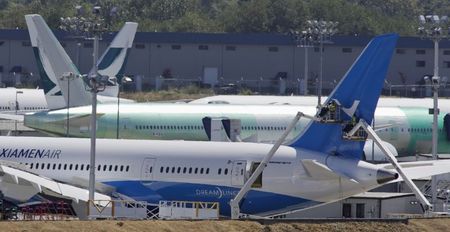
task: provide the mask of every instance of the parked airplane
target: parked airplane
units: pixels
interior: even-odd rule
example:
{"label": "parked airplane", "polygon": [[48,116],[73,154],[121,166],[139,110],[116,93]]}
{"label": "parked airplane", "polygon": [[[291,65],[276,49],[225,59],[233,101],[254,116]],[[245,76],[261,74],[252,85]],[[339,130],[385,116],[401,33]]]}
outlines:
{"label": "parked airplane", "polygon": [[[280,96],[258,95],[215,95],[189,101],[189,104],[223,104],[246,105],[292,105],[315,106],[317,105],[317,96]],[[380,97],[377,107],[406,107],[410,108],[419,107],[427,107],[432,108],[433,104],[433,98],[406,98],[386,97]],[[439,101],[439,108],[445,112],[450,112],[450,99],[445,99],[441,98]],[[327,98],[322,98],[323,102]]]}
{"label": "parked airplane", "polygon": [[[338,103],[339,123],[323,120],[311,121],[301,135],[295,138],[289,146],[281,146],[267,165],[260,179],[241,202],[241,212],[246,214],[269,215],[295,209],[302,209],[339,200],[374,188],[387,183],[400,181],[399,175],[390,164],[376,165],[364,162],[360,158],[365,140],[348,139],[345,135],[343,125],[352,125],[352,119],[363,120],[371,124],[376,104],[398,35],[384,35],[374,38],[368,45],[327,101]],[[270,144],[176,141],[111,140],[99,139],[97,145],[97,180],[110,189],[102,193],[111,195],[115,193],[137,200],[144,200],[156,205],[161,199],[170,200],[220,202],[220,215],[229,215],[230,209],[229,202],[236,194],[254,168],[271,148]],[[48,194],[56,194],[49,190],[56,182],[78,185],[88,178],[89,170],[88,159],[89,143],[88,139],[56,138],[48,138],[6,137],[0,141],[0,159],[23,164],[29,167],[26,171],[1,165],[2,173],[0,184],[0,189],[7,199],[24,199],[32,197],[37,193]],[[403,173],[413,178],[428,176],[448,172],[449,161],[429,161],[425,162],[413,162],[403,165]],[[322,117],[317,112],[316,117]]]}
{"label": "parked airplane", "polygon": [[19,89],[11,87],[6,88],[0,88],[0,112],[8,114],[23,114],[29,112],[34,112],[48,110],[44,94],[42,89],[27,89],[23,88]]}
{"label": "parked airplane", "polygon": [[[59,109],[68,106],[80,106],[80,102],[90,102],[89,94],[80,95],[80,91],[85,92],[85,87],[80,74],[77,68],[62,47],[44,20],[40,15],[33,14],[25,16],[34,53],[42,80],[46,99],[50,109]],[[127,22],[119,32],[105,51],[97,63],[98,73],[103,76],[114,77],[123,75],[123,71],[129,51],[132,45],[138,24],[133,22]],[[100,92],[98,98],[98,103],[106,103],[117,102],[118,85],[111,84],[106,87],[104,92]],[[76,91],[68,93],[63,96],[60,89],[67,89],[68,86],[78,88]],[[70,73],[74,74],[68,82],[65,78],[65,85],[58,85],[58,81],[64,77],[69,75]],[[125,103],[134,101],[126,99],[120,99]]]}
{"label": "parked airplane", "polygon": [[[215,129],[220,131],[221,140],[230,139],[230,126],[228,126],[229,119],[236,119],[240,121],[238,128],[240,132],[240,140],[249,142],[274,143],[283,132],[299,110],[313,115],[316,107],[279,105],[273,106],[262,105],[258,106],[220,105],[209,105],[143,104],[135,103],[120,106],[120,119],[117,118],[117,105],[104,104],[97,107],[97,136],[104,138],[153,139],[174,140],[178,139],[187,140],[210,140],[213,127],[203,120],[207,117],[220,120],[220,127]],[[377,134],[385,141],[395,147],[400,155],[426,154],[431,152],[431,125],[432,117],[423,113],[424,109],[406,108],[378,108],[376,112]],[[65,135],[66,129],[67,113],[64,109],[25,115],[23,124],[28,127],[56,135]],[[68,131],[70,136],[81,137],[89,137],[90,113],[90,107],[77,107],[70,110],[70,126]],[[438,152],[447,154],[450,150],[450,143],[447,136],[448,129],[443,129],[440,123]],[[302,119],[288,136],[286,141],[292,140],[308,123],[310,119]],[[368,144],[365,150],[371,160],[372,146]],[[375,151],[375,156],[382,158],[381,151]]]}

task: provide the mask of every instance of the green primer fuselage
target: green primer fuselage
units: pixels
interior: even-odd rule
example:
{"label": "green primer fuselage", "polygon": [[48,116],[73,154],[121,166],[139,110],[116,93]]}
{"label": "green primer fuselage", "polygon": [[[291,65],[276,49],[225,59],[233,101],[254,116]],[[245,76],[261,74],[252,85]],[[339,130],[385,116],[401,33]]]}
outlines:
{"label": "green primer fuselage", "polygon": [[[308,106],[274,105],[195,105],[173,104],[150,104],[136,103],[120,105],[120,115],[118,121],[117,114],[117,105],[102,104],[97,107],[97,137],[102,138],[116,138],[139,139],[178,140],[208,140],[208,135],[203,127],[202,118],[207,117],[237,119],[241,120],[241,131],[240,136],[243,141],[266,143],[274,143],[279,137],[298,111],[311,115],[315,114],[317,108]],[[428,115],[428,108],[421,108],[378,107],[375,116],[375,127],[378,135],[385,141],[394,145],[400,155],[414,155],[420,153],[431,153],[431,139],[432,115]],[[66,135],[67,109],[43,112],[25,116],[25,125],[35,129],[58,135]],[[89,127],[91,106],[73,108],[69,109],[69,137],[90,137]],[[447,139],[443,126],[443,113],[439,118],[439,140],[438,153],[450,153],[450,143]],[[310,121],[302,118],[287,138],[287,142],[299,135],[304,126]]]}

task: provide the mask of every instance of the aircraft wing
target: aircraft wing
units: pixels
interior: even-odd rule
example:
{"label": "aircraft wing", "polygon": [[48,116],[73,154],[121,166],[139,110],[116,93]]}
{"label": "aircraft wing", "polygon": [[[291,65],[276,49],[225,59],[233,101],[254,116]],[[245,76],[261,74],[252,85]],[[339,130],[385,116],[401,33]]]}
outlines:
{"label": "aircraft wing", "polygon": [[0,114],[0,119],[8,120],[12,120],[22,122],[24,121],[24,115],[8,114]]}
{"label": "aircraft wing", "polygon": [[[117,97],[106,96],[98,95],[97,98],[98,102],[102,104],[113,103],[117,103]],[[134,103],[137,102],[131,99],[120,98],[120,104],[129,103]]]}
{"label": "aircraft wing", "polygon": [[[444,174],[450,172],[450,160],[435,160],[431,161],[425,161],[403,162],[399,164],[403,169],[406,175],[412,179],[416,179],[420,178],[429,177],[435,175]],[[383,168],[395,170],[395,168],[390,164],[379,164],[377,165]],[[390,182],[398,182],[404,180],[400,177],[397,179]]]}
{"label": "aircraft wing", "polygon": [[[76,202],[82,201],[87,202],[89,198],[89,194],[88,190],[74,186],[58,182],[54,180],[37,175],[20,169],[6,166],[2,164],[0,166],[0,189],[1,191],[7,199],[23,202],[27,201],[37,194],[49,195],[60,198],[70,199]],[[105,202],[100,201],[99,205],[108,204],[107,200],[112,200],[110,196],[95,192],[95,200],[106,200]]]}

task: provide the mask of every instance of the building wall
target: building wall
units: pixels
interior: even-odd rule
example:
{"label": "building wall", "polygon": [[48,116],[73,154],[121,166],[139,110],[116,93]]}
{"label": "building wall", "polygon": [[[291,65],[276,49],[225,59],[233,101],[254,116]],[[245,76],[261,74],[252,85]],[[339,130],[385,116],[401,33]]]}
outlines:
{"label": "building wall", "polygon": [[388,199],[381,201],[381,214],[382,218],[386,218],[391,214],[399,214],[403,213],[416,214],[422,214],[422,210],[420,205],[415,197],[416,196],[411,196],[407,197],[397,198]]}
{"label": "building wall", "polygon": [[[176,42],[158,42],[141,39],[136,42],[131,50],[125,72],[129,75],[139,75],[143,77],[143,83],[150,88],[155,85],[155,78],[161,75],[165,69],[170,69],[174,78],[191,81],[202,79],[204,67],[214,67],[218,69],[218,75],[220,83],[229,83],[244,84],[248,86],[259,86],[276,89],[278,83],[275,77],[278,72],[287,72],[287,88],[297,88],[298,79],[304,78],[305,53],[304,48],[286,44],[270,44],[232,43],[216,41],[202,42],[184,42],[180,40]],[[416,48],[399,46],[393,57],[388,73],[387,82],[394,85],[407,84],[417,84],[423,80],[423,75],[433,74],[433,48]],[[324,93],[328,93],[339,81],[363,49],[362,45],[349,45],[325,44],[323,56],[323,83]],[[28,73],[38,73],[31,46],[24,46],[29,41],[22,39],[0,39],[0,53],[0,64],[4,69],[4,80],[13,66],[23,66]],[[320,53],[318,48],[309,48],[308,52],[310,88],[310,93],[314,93],[317,78],[320,72]],[[92,66],[92,41],[82,41],[80,48],[80,61],[79,68],[82,73],[88,72]],[[440,51],[440,75],[450,77],[450,49],[444,46]],[[63,40],[64,47],[76,64],[77,40]],[[108,41],[100,41],[100,55],[107,46]],[[394,87],[393,92],[404,91],[405,88]],[[29,82],[36,82],[38,75],[33,75]],[[411,91],[414,87],[407,87],[406,91]],[[207,46],[207,49],[199,49],[200,46]],[[423,63],[424,67],[417,66]]]}

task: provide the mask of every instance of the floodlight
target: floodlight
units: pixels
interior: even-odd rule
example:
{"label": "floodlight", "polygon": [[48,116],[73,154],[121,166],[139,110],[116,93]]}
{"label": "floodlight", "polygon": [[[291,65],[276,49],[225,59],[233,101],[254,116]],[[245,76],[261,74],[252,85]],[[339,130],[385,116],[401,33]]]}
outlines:
{"label": "floodlight", "polygon": [[98,15],[101,13],[101,7],[99,6],[94,6],[92,12],[93,14]]}
{"label": "floodlight", "polygon": [[426,20],[425,21],[425,16],[423,15],[419,15],[419,23],[422,24],[420,25],[425,24]]}
{"label": "floodlight", "polygon": [[440,23],[440,19],[438,15],[433,15],[432,19],[433,23],[438,24]]}

